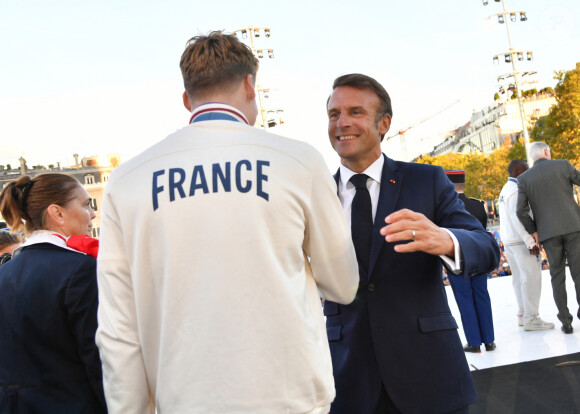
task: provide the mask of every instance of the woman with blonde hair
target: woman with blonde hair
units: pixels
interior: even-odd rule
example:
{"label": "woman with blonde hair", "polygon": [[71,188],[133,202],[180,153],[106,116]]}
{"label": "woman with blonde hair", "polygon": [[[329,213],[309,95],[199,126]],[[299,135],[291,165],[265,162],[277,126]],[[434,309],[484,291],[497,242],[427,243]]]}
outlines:
{"label": "woman with blonde hair", "polygon": [[[95,215],[91,207],[91,198],[76,179],[64,174],[45,174],[34,177],[24,176],[8,184],[0,194],[0,213],[13,232],[23,230],[27,237],[26,243],[14,251],[13,258],[0,268],[0,394],[0,413],[36,413],[99,414],[107,412],[103,393],[101,363],[94,339],[97,325],[96,315],[98,303],[96,278],[95,241],[89,237]],[[88,254],[78,251],[83,245],[92,247]]]}

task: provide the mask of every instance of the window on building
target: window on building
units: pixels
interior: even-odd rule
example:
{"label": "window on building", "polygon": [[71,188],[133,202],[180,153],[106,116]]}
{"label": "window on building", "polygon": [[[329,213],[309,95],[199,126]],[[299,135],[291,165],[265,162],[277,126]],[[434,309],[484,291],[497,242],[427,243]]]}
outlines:
{"label": "window on building", "polygon": [[95,182],[95,178],[93,174],[88,174],[86,175],[85,176],[85,184],[94,184]]}
{"label": "window on building", "polygon": [[90,204],[91,207],[93,211],[97,211],[97,200],[94,198],[92,198]]}

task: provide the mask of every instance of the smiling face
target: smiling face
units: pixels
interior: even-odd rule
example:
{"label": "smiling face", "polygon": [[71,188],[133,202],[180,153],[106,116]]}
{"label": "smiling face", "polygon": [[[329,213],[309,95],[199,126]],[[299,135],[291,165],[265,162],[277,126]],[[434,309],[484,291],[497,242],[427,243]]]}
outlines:
{"label": "smiling face", "polygon": [[92,221],[96,216],[90,204],[91,202],[91,198],[86,191],[80,184],[74,190],[75,197],[64,207],[61,207],[62,216],[60,228],[60,232],[66,236],[91,235],[92,227]]}
{"label": "smiling face", "polygon": [[328,102],[327,107],[329,121],[328,128],[329,137],[331,144],[340,157],[342,164],[357,173],[361,173],[381,156],[381,136],[389,130],[391,118],[388,114],[377,122],[377,113],[380,103],[378,95],[369,88],[359,89],[348,86],[338,86],[333,92]]}

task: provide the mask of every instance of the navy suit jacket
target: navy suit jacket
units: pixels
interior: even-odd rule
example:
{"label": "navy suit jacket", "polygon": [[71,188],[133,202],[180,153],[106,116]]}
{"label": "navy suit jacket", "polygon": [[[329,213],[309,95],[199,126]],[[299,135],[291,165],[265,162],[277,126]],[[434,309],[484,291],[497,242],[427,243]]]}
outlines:
{"label": "navy suit jacket", "polygon": [[458,326],[450,311],[441,274],[442,261],[439,257],[421,252],[397,253],[379,232],[386,216],[395,211],[406,208],[423,214],[438,226],[447,228],[456,236],[462,251],[462,274],[467,277],[485,273],[493,269],[499,261],[499,249],[493,237],[483,229],[480,223],[466,211],[453,186],[440,167],[400,162],[385,158],[373,235],[369,276],[362,275],[355,300],[349,306],[327,301],[324,305],[337,394],[330,413],[359,414],[372,413],[378,400],[382,382],[393,403],[404,413],[441,413],[461,408],[475,401],[476,393],[457,330]]}
{"label": "navy suit jacket", "polygon": [[0,413],[89,414],[107,413],[102,384],[101,364],[94,338],[97,325],[96,315],[98,303],[96,275],[96,260],[89,256],[46,243],[25,246],[20,253],[0,268]]}

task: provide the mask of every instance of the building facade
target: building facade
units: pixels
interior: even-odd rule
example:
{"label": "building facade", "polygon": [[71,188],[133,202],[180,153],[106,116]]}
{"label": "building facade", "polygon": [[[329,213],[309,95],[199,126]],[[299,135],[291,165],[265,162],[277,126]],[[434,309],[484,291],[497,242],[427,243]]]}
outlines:
{"label": "building facade", "polygon": [[100,213],[104,191],[107,182],[110,174],[120,163],[120,156],[115,154],[107,156],[107,161],[103,163],[98,157],[85,157],[80,160],[77,154],[74,154],[75,164],[68,167],[62,167],[59,163],[51,168],[28,168],[25,158],[20,157],[20,167],[15,169],[0,166],[0,188],[24,175],[34,177],[41,174],[50,173],[61,173],[70,175],[76,178],[83,186],[92,199],[91,206],[95,212],[96,216],[93,222],[93,232],[92,236],[98,238],[100,233]]}
{"label": "building facade", "polygon": [[[511,138],[515,142],[522,132],[522,127],[518,103],[517,99],[511,99],[503,103],[488,107],[473,113],[469,122],[457,129],[440,144],[435,147],[428,155],[435,156],[450,153],[458,153],[481,152],[487,154],[500,147],[507,138]],[[551,109],[556,103],[555,94],[551,92],[546,92],[522,98],[527,126],[529,130],[540,117],[548,115]]]}

